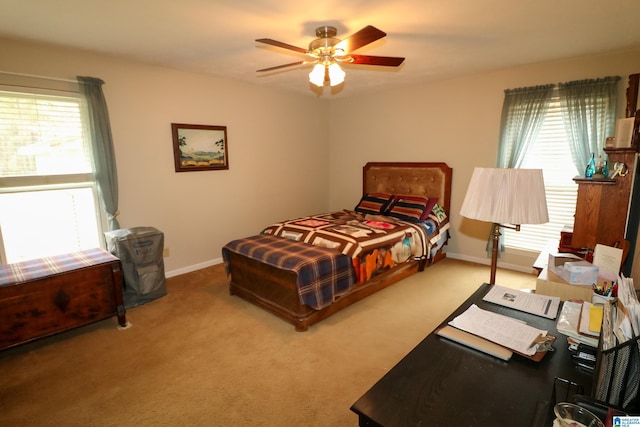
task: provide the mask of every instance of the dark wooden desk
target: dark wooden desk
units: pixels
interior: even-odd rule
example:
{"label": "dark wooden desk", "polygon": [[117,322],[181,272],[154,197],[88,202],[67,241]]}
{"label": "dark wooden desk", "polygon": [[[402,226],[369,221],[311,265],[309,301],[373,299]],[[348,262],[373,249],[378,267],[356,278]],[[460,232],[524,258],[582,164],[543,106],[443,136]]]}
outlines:
{"label": "dark wooden desk", "polygon": [[440,337],[432,332],[354,404],[350,409],[359,416],[359,426],[401,426],[530,426],[539,414],[540,402],[551,400],[554,378],[560,377],[583,386],[585,395],[591,392],[592,376],[574,366],[565,336],[558,334],[555,328],[555,321],[482,301],[490,285],[485,283],[466,301],[443,322],[442,327],[474,303],[481,308],[523,320],[532,326],[547,330],[558,338],[554,346],[556,351],[547,353],[541,362],[535,362],[515,354],[510,361],[506,362]]}

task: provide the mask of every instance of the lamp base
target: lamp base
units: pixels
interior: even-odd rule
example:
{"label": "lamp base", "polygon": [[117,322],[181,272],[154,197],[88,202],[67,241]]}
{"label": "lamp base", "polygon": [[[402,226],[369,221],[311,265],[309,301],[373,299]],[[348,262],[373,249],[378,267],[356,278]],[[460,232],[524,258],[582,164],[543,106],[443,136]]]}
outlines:
{"label": "lamp base", "polygon": [[499,247],[499,242],[501,234],[500,229],[502,227],[512,229],[516,231],[520,231],[520,226],[519,224],[511,226],[507,225],[502,225],[497,223],[493,223],[493,233],[492,231],[493,238],[493,242],[491,258],[491,263],[490,284],[493,285],[495,284],[495,280],[497,267],[497,262]]}
{"label": "lamp base", "polygon": [[496,223],[493,223],[493,242],[491,258],[491,265],[490,280],[489,284],[494,285],[495,283],[499,245],[499,240],[501,235],[500,230],[500,224]]}

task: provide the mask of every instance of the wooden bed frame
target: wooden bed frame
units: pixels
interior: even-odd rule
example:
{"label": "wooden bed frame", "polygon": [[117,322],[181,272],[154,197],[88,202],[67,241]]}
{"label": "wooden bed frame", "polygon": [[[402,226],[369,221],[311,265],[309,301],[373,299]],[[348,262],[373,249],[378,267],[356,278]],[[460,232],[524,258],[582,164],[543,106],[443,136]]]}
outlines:
{"label": "wooden bed frame", "polygon": [[[301,304],[297,290],[295,273],[286,270],[282,270],[230,251],[229,256],[230,286],[230,294],[238,296],[293,324],[297,331],[306,331],[308,327],[354,303],[386,287],[423,269],[426,262],[413,261],[400,264],[360,285],[338,299],[331,305],[320,310]],[[438,197],[438,203],[450,214],[452,170],[447,164],[440,162],[433,163],[405,162],[377,162],[366,164],[363,168],[363,194],[371,192],[384,192],[394,194],[407,194],[431,197]],[[429,266],[447,256],[442,249],[428,262]]]}

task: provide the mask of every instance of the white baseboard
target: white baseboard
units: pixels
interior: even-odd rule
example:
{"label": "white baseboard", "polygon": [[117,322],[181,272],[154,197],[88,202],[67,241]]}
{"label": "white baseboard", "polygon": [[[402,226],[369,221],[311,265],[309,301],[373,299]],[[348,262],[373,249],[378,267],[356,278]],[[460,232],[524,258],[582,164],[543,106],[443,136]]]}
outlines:
{"label": "white baseboard", "polygon": [[218,258],[212,260],[197,264],[192,265],[171,271],[165,272],[165,276],[168,278],[189,273],[195,271],[216,265],[223,263],[223,258]]}
{"label": "white baseboard", "polygon": [[[488,258],[470,257],[470,256],[458,254],[447,252],[447,257],[464,261],[490,266],[491,260]],[[520,265],[501,262],[499,259],[496,267],[526,273],[530,273],[534,270],[532,266],[527,267]]]}

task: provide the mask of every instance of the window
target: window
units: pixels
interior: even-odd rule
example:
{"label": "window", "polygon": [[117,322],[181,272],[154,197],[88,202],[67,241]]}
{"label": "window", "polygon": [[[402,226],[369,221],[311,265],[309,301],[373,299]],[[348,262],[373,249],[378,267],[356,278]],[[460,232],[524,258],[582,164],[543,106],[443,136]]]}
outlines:
{"label": "window", "polygon": [[615,124],[615,113],[619,76],[596,79],[510,90],[505,92],[502,129],[498,164],[504,167],[535,168],[543,170],[549,216],[549,223],[540,225],[522,225],[520,232],[504,229],[504,244],[508,247],[539,251],[543,250],[550,240],[558,240],[563,229],[572,229],[577,195],[577,187],[572,178],[584,174],[584,169],[591,152],[600,157],[607,136],[611,135]]}
{"label": "window", "polygon": [[505,246],[528,250],[539,251],[543,250],[551,239],[558,240],[563,227],[573,227],[575,207],[577,196],[577,186],[572,179],[581,173],[575,167],[567,140],[559,98],[556,91],[535,143],[529,149],[520,168],[534,168],[543,170],[549,216],[549,222],[545,224],[534,225],[530,224],[523,224],[519,232],[503,228],[503,233],[505,237]]}
{"label": "window", "polygon": [[0,89],[0,262],[9,263],[101,246],[102,224],[92,163],[91,151],[86,137],[84,111],[80,94],[60,93],[49,91],[20,92]]}

